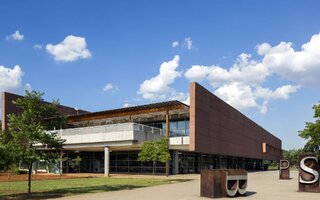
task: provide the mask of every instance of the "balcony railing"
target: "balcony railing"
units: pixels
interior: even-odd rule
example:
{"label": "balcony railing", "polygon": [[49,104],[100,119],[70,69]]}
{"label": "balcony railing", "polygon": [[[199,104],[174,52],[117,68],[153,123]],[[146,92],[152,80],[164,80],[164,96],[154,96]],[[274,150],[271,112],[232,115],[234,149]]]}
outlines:
{"label": "balcony railing", "polygon": [[134,141],[140,143],[146,140],[151,140],[163,138],[162,129],[144,125],[135,123],[120,123],[122,124],[117,124],[96,126],[75,128],[65,129],[56,130],[57,133],[61,138],[66,140],[65,144],[70,144],[91,143],[109,142],[124,141]]}
{"label": "balcony railing", "polygon": [[96,126],[84,127],[74,128],[55,130],[58,132],[60,137],[62,136],[79,135],[87,134],[104,133],[114,132],[131,131],[136,131],[153,134],[162,134],[162,129],[144,125],[135,123],[121,123],[117,124],[105,125]]}

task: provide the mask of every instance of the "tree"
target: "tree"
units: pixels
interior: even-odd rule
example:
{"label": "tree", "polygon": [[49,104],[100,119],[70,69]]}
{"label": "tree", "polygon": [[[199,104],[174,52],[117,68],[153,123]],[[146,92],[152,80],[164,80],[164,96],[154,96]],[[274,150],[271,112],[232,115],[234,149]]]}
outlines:
{"label": "tree", "polygon": [[320,155],[320,102],[312,107],[313,108],[315,113],[313,117],[315,118],[315,122],[306,122],[304,130],[300,131],[299,132],[299,136],[307,140],[307,142],[305,145],[304,150],[310,152],[317,154],[319,157]]}
{"label": "tree", "polygon": [[297,166],[298,164],[299,155],[305,151],[302,149],[292,149],[290,150],[284,150],[283,152],[283,156],[285,160],[288,160],[291,166]]}
{"label": "tree", "polygon": [[[58,137],[56,132],[50,133],[44,131],[52,129],[56,122],[63,124],[63,119],[59,117],[57,106],[59,102],[54,100],[51,104],[47,103],[44,103],[42,97],[43,93],[32,91],[30,92],[26,91],[26,96],[13,101],[16,107],[21,109],[20,114],[12,114],[8,115],[8,142],[12,144],[19,162],[28,165],[28,193],[31,194],[31,184],[32,164],[37,161],[42,160],[48,161],[58,156],[62,148],[64,140],[63,140]],[[49,119],[55,119],[53,120],[47,120]]]}
{"label": "tree", "polygon": [[8,173],[8,179],[9,181],[11,171],[17,169],[17,161],[16,163],[17,157],[17,153],[15,148],[15,145],[9,140],[7,131],[3,130],[0,130],[0,171],[3,171]]}
{"label": "tree", "polygon": [[80,173],[80,167],[82,159],[81,159],[80,155],[77,155],[73,160],[72,158],[70,162],[69,163],[70,167],[78,173]]}
{"label": "tree", "polygon": [[164,163],[168,160],[170,159],[169,146],[169,141],[166,139],[160,139],[162,140],[149,141],[145,141],[141,147],[141,151],[139,154],[139,160],[143,162],[148,162],[152,161],[153,163],[153,181],[155,172],[156,162],[160,162]]}

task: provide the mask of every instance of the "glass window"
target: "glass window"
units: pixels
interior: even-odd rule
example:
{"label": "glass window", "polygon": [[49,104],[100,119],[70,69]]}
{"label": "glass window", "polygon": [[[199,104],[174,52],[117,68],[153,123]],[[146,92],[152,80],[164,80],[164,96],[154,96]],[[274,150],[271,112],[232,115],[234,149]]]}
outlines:
{"label": "glass window", "polygon": [[181,130],[185,130],[185,121],[178,121],[178,129]]}
{"label": "glass window", "polygon": [[178,130],[178,123],[176,122],[170,122],[170,129],[171,131],[175,131]]}

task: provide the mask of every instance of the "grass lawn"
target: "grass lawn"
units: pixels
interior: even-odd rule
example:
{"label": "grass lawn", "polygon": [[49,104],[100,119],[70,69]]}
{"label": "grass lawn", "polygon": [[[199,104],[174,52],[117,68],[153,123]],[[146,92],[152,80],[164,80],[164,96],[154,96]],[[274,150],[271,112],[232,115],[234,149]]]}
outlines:
{"label": "grass lawn", "polygon": [[73,179],[51,180],[32,181],[32,196],[29,196],[26,194],[27,190],[27,181],[5,182],[0,182],[0,199],[33,199],[54,198],[85,193],[92,193],[109,191],[124,190],[133,189],[143,187],[152,186],[171,183],[176,182],[182,182],[188,180],[178,180],[160,179],[156,179],[152,183],[152,179],[134,178],[108,178],[100,177],[98,178],[79,178]]}

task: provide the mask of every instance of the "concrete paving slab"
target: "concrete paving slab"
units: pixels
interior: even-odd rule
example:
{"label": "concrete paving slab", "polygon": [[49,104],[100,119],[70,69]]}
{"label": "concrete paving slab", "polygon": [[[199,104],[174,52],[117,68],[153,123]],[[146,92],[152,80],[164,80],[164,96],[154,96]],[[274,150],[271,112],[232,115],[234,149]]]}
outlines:
{"label": "concrete paving slab", "polygon": [[[200,197],[200,175],[191,174],[189,175],[180,175],[176,177],[194,180],[180,183],[163,185],[151,187],[134,189],[135,190],[127,190],[108,192],[89,194],[79,195],[61,198],[58,200],[86,200],[90,199],[97,200],[199,200],[197,199],[205,200],[210,198]],[[248,174],[248,195],[244,197],[236,197],[236,199],[250,199],[273,200],[320,200],[320,193],[304,193],[298,192],[298,171],[291,171],[291,175],[292,179],[288,180],[278,180],[279,171],[268,171],[266,172],[252,172]],[[229,198],[219,198],[222,199],[231,199]],[[174,179],[174,176],[169,177]]]}

